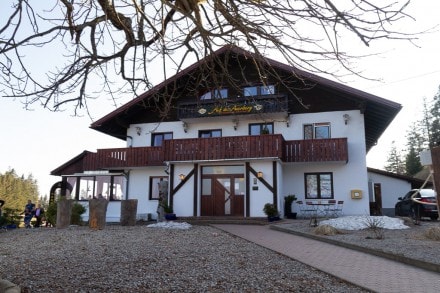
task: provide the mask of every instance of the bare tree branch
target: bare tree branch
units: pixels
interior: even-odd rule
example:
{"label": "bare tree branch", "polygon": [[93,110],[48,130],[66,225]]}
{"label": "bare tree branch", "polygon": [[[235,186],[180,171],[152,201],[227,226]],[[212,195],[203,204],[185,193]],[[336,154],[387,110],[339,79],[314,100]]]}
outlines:
{"label": "bare tree branch", "polygon": [[[355,0],[344,1],[344,6],[333,0],[302,0],[298,1],[266,0],[96,0],[83,1],[61,0],[51,4],[47,1],[3,0],[0,9],[8,16],[0,20],[0,91],[3,96],[12,96],[22,99],[29,106],[36,103],[55,111],[61,111],[73,103],[76,115],[84,107],[88,113],[87,100],[97,98],[105,93],[117,104],[117,93],[123,92],[135,96],[151,87],[151,80],[157,77],[157,71],[152,69],[161,59],[164,73],[169,76],[178,72],[191,61],[199,60],[224,45],[237,45],[260,56],[275,54],[280,61],[315,73],[332,74],[337,77],[347,74],[360,74],[350,66],[350,60],[357,57],[344,51],[343,38],[354,37],[368,47],[372,41],[383,39],[399,39],[412,41],[417,36],[406,32],[399,32],[392,29],[395,23],[410,16],[404,12],[410,1],[392,0],[363,1]],[[207,67],[212,72],[207,72],[219,86],[227,78],[230,85],[238,82],[231,77],[213,76],[214,66],[220,66],[213,61]],[[261,78],[270,74],[284,82],[282,77],[270,71],[256,58],[255,65]],[[345,74],[327,70],[326,62],[338,61]],[[43,56],[50,53],[57,56],[45,57],[42,68],[35,67],[35,56]],[[166,116],[173,98],[171,93],[162,114]],[[101,83],[101,92],[96,91],[96,83]]]}

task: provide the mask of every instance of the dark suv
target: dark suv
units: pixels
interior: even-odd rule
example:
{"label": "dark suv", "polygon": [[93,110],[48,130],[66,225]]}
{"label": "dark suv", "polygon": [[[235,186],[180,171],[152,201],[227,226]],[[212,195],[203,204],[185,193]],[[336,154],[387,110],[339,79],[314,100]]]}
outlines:
{"label": "dark suv", "polygon": [[[407,193],[404,197],[398,197],[399,201],[395,204],[395,216],[407,216],[419,219],[423,217],[428,217],[432,220],[437,220],[439,216],[436,203],[436,194],[434,190],[430,189],[423,189],[419,190],[417,189],[413,189]],[[414,198],[422,202],[431,203],[433,204],[422,204],[412,201],[411,197],[415,192],[416,194]]]}

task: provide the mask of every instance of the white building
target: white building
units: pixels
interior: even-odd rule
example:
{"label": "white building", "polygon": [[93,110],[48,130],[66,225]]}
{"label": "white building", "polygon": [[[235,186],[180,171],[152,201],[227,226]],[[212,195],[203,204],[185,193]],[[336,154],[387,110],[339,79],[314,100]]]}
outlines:
{"label": "white building", "polygon": [[235,47],[224,47],[214,53],[215,60],[221,60],[237,82],[241,77],[240,87],[232,86],[228,79],[212,81],[206,73],[210,59],[205,58],[92,124],[90,128],[126,140],[128,147],[120,149],[100,149],[95,153],[86,151],[52,171],[52,175],[62,176],[61,186],[70,190],[71,197],[87,205],[87,199],[101,194],[110,200],[107,215],[107,221],[120,221],[120,199],[138,199],[138,215],[151,214],[155,219],[159,193],[158,182],[168,182],[168,200],[179,217],[225,216],[248,217],[265,217],[262,210],[265,203],[275,203],[282,212],[284,195],[294,194],[301,200],[344,200],[344,215],[357,215],[369,213],[369,182],[366,163],[366,154],[402,107],[398,104],[294,68],[270,59],[260,60],[268,75],[257,74],[252,54]]}
{"label": "white building", "polygon": [[405,196],[410,190],[420,188],[424,185],[424,188],[432,188],[433,186],[432,181],[426,182],[424,180],[404,175],[396,174],[394,173],[372,168],[368,168],[368,178],[370,202],[370,212],[376,215],[395,216],[395,204],[400,200],[397,198]]}

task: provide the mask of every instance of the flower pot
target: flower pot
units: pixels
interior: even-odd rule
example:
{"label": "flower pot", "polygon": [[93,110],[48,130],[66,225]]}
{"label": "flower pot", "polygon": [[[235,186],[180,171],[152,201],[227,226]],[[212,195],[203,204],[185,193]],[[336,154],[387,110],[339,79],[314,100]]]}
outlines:
{"label": "flower pot", "polygon": [[177,219],[176,214],[172,213],[168,213],[170,214],[165,214],[165,219],[171,221],[171,220],[175,220]]}
{"label": "flower pot", "polygon": [[280,217],[278,216],[268,216],[268,221],[270,222],[279,221],[280,219]]}
{"label": "flower pot", "polygon": [[295,219],[297,218],[297,214],[295,211],[294,213],[290,212],[291,213],[287,213],[286,216],[287,219]]}

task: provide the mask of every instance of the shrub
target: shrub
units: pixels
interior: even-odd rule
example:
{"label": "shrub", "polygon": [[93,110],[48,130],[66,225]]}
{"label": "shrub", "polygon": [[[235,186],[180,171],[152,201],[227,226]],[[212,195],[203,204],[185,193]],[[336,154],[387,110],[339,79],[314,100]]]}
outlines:
{"label": "shrub", "polygon": [[279,216],[279,213],[277,209],[274,204],[268,203],[267,202],[264,206],[263,211],[268,217],[275,217]]}
{"label": "shrub", "polygon": [[[82,223],[81,216],[86,210],[84,206],[77,202],[74,202],[72,207],[71,216],[71,224],[76,225],[81,225]],[[46,221],[48,221],[51,225],[55,226],[56,224],[57,212],[57,202],[52,202],[49,206],[45,213]]]}
{"label": "shrub", "polygon": [[383,228],[384,224],[382,219],[380,218],[382,217],[368,216],[368,214],[365,218],[364,222],[368,229],[373,232],[374,236],[372,237],[367,237],[367,239],[384,239],[385,237],[384,229]]}
{"label": "shrub", "polygon": [[440,241],[440,227],[430,227],[424,232],[424,236],[428,239],[436,241]]}
{"label": "shrub", "polygon": [[334,235],[343,234],[343,233],[334,227],[329,225],[321,225],[314,229],[314,234],[319,235],[325,235],[329,236]]}
{"label": "shrub", "polygon": [[0,218],[0,226],[13,225],[17,225],[18,227],[21,217],[19,214],[19,210],[8,208],[3,208],[2,211],[2,215]]}
{"label": "shrub", "polygon": [[51,202],[53,203],[50,203],[46,211],[45,212],[45,218],[47,222],[54,226],[56,225],[57,211],[57,203],[55,202]]}
{"label": "shrub", "polygon": [[77,202],[76,201],[73,205],[72,209],[71,218],[71,224],[76,225],[80,225],[82,224],[82,220],[81,215],[86,211],[85,207]]}

